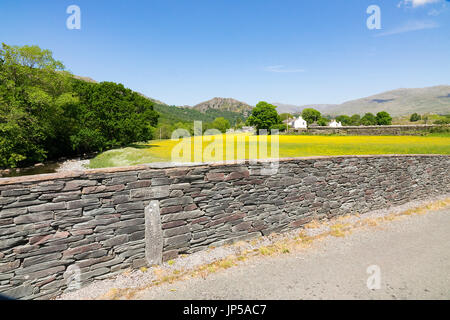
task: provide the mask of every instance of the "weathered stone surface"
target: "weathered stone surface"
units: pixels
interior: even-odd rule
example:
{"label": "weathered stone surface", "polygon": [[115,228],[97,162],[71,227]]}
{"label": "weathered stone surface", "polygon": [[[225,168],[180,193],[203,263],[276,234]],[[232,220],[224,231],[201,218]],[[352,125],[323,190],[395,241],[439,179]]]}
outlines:
{"label": "weathered stone surface", "polygon": [[[57,210],[61,210],[66,209],[66,204],[64,203],[48,203],[39,205],[35,206],[32,206],[28,208],[28,211],[32,213],[37,212],[48,211]],[[67,209],[72,209],[70,208],[69,208]]]}
{"label": "weathered stone surface", "polygon": [[79,190],[85,187],[95,186],[97,183],[96,181],[90,180],[73,180],[68,182],[67,182],[63,190],[64,191],[70,191]]}
{"label": "weathered stone surface", "polygon": [[34,236],[29,239],[29,244],[32,245],[40,245],[47,242],[51,242],[52,240],[63,239],[68,237],[69,235],[70,237],[70,233],[66,231],[62,232],[57,232],[53,234],[45,235]]}
{"label": "weathered stone surface", "polygon": [[132,189],[138,189],[150,187],[152,184],[151,180],[142,180],[135,182],[131,182],[127,184],[126,188],[127,190]]}
{"label": "weathered stone surface", "polygon": [[28,213],[27,208],[13,208],[11,209],[4,209],[0,210],[0,218],[8,218],[17,216],[22,215]]}
{"label": "weathered stone surface", "polygon": [[163,253],[163,262],[164,262],[175,259],[178,257],[178,250],[176,249],[172,250],[166,251]]}
{"label": "weathered stone surface", "polygon": [[182,244],[187,244],[191,239],[191,235],[190,233],[188,234],[183,234],[174,236],[169,238],[165,238],[164,241],[164,246],[176,246]]}
{"label": "weathered stone surface", "polygon": [[44,221],[48,220],[52,220],[54,217],[54,213],[51,211],[48,211],[44,212],[38,212],[30,214],[25,215],[21,215],[14,218],[14,223],[18,225],[28,223],[32,223]]}
{"label": "weathered stone surface", "polygon": [[159,177],[155,178],[152,178],[151,181],[151,185],[154,186],[159,186],[166,185],[170,184],[170,180],[166,177]]}
{"label": "weathered stone surface", "polygon": [[161,215],[183,211],[183,207],[180,205],[176,205],[178,206],[173,206],[165,207],[160,209]]}
{"label": "weathered stone surface", "polygon": [[40,278],[41,275],[46,275],[46,273],[41,273],[37,274],[36,272],[43,270],[48,270],[69,263],[69,260],[63,261],[65,260],[58,260],[56,261],[48,261],[37,264],[16,270],[15,273],[17,275],[28,275],[26,276],[33,274],[34,272],[36,277],[38,274]]}
{"label": "weathered stone surface", "polygon": [[181,226],[187,224],[187,222],[183,220],[178,220],[176,221],[170,222],[162,224],[162,229],[168,229]]}
{"label": "weathered stone surface", "polygon": [[151,265],[156,264],[160,264],[162,261],[163,241],[163,237],[161,225],[161,218],[160,214],[159,201],[153,200],[145,209],[145,256],[148,264]]}
{"label": "weathered stone surface", "polygon": [[183,196],[185,197],[173,198],[165,199],[160,202],[160,205],[165,207],[168,206],[185,205],[193,203],[193,199],[192,198],[188,196]]}
{"label": "weathered stone surface", "polygon": [[18,299],[25,297],[30,296],[33,292],[34,287],[29,283],[27,283],[7,290],[2,292],[5,296],[13,298]]}
{"label": "weathered stone surface", "polygon": [[15,269],[19,267],[20,265],[20,260],[16,260],[12,262],[2,263],[0,263],[0,273],[2,273],[10,271]]}
{"label": "weathered stone surface", "polygon": [[173,221],[177,220],[181,220],[194,219],[203,216],[204,214],[205,213],[200,210],[197,210],[193,211],[185,211],[177,213],[171,214],[167,214],[163,216],[162,215],[161,221],[164,223]]}
{"label": "weathered stone surface", "polygon": [[124,234],[126,235],[120,235],[113,238],[107,240],[103,242],[103,246],[106,247],[113,247],[127,242],[128,240],[128,234]]}
{"label": "weathered stone surface", "polygon": [[0,250],[7,249],[8,249],[24,243],[23,237],[13,237],[15,238],[2,239],[0,242]]}
{"label": "weathered stone surface", "polygon": [[101,245],[98,243],[91,243],[93,244],[84,245],[79,247],[73,248],[63,251],[63,258],[70,257],[76,254],[82,253],[94,250],[101,248]]}
{"label": "weathered stone surface", "polygon": [[82,208],[96,206],[100,204],[99,200],[95,198],[92,198],[88,199],[84,199],[66,202],[68,210]]}
{"label": "weathered stone surface", "polygon": [[135,202],[131,203],[128,203],[120,204],[116,206],[116,211],[119,213],[134,210],[143,210],[144,208],[144,207],[143,203],[139,202]]}
{"label": "weathered stone surface", "polygon": [[169,186],[165,185],[161,186],[154,186],[150,188],[147,188],[131,190],[130,195],[131,199],[161,199],[169,196]]}
{"label": "weathered stone surface", "polygon": [[59,191],[63,189],[65,184],[63,181],[47,181],[45,182],[39,183],[39,184],[31,188],[31,192],[40,192],[55,191]]}
{"label": "weathered stone surface", "polygon": [[15,196],[26,195],[30,193],[30,190],[28,189],[9,189],[11,190],[7,190],[1,191],[1,196],[4,197],[11,197]]}
{"label": "weathered stone surface", "polygon": [[56,252],[50,254],[35,256],[27,258],[24,259],[22,267],[24,268],[28,267],[42,263],[49,261],[57,260],[61,258],[62,254],[60,252]]}
{"label": "weathered stone surface", "polygon": [[43,255],[53,252],[61,252],[66,249],[67,249],[67,245],[65,244],[56,244],[52,243],[51,245],[48,245],[41,247],[34,245],[27,245],[23,246],[15,247],[13,251],[17,254],[17,258],[24,258],[32,256]]}
{"label": "weathered stone surface", "polygon": [[190,230],[189,226],[182,226],[178,227],[167,229],[163,231],[163,236],[166,237],[170,237],[182,234],[185,234],[190,233]]}

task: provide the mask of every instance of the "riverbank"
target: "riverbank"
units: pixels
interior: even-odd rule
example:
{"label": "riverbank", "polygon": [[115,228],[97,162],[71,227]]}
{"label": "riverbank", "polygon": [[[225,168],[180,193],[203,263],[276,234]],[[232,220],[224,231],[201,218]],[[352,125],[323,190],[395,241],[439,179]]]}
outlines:
{"label": "riverbank", "polygon": [[78,171],[87,169],[90,161],[91,160],[87,159],[76,158],[74,159],[48,162],[44,163],[39,163],[29,167],[21,168],[16,168],[0,170],[0,178],[5,177],[11,177],[42,174],[61,172],[68,171]]}

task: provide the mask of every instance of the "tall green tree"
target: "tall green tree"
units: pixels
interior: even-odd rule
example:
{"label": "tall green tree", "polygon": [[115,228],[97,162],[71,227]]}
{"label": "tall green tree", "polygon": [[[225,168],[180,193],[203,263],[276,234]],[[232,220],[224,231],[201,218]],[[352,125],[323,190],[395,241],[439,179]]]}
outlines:
{"label": "tall green tree", "polygon": [[258,132],[263,129],[268,130],[269,134],[271,129],[276,127],[277,125],[282,123],[281,119],[276,110],[276,106],[263,101],[261,101],[253,108],[252,113],[247,120],[248,125],[253,126],[257,129]]}
{"label": "tall green tree", "polygon": [[389,113],[388,113],[384,111],[380,111],[382,112],[378,112],[376,116],[376,120],[378,125],[391,125],[392,123],[392,118]]}
{"label": "tall green tree", "polygon": [[322,126],[327,126],[329,124],[329,120],[326,118],[322,117],[317,121],[317,125]]}
{"label": "tall green tree", "polygon": [[312,108],[307,108],[302,111],[302,118],[306,121],[308,125],[313,123],[317,121],[321,118],[321,114],[319,111]]}
{"label": "tall green tree", "polygon": [[222,117],[217,117],[211,124],[211,128],[217,129],[223,133],[227,133],[225,132],[231,127],[230,122],[226,119]]}
{"label": "tall green tree", "polygon": [[120,84],[110,82],[92,83],[76,80],[74,85],[74,89],[80,100],[79,108],[78,127],[77,133],[71,136],[73,148],[79,152],[83,152],[108,149],[115,147],[125,146],[134,142],[151,140],[153,131],[152,128],[157,125],[158,114],[153,109],[153,103],[144,97]]}
{"label": "tall green tree", "polygon": [[354,126],[359,126],[361,121],[361,118],[359,114],[355,114],[351,116],[351,125]]}
{"label": "tall green tree", "polygon": [[59,150],[66,149],[64,143],[59,139],[61,132],[65,130],[64,108],[76,102],[75,98],[68,92],[70,88],[70,76],[64,69],[63,64],[52,57],[51,51],[43,50],[36,46],[9,46],[3,43],[0,53],[0,166],[7,167],[15,167],[19,162],[30,163],[44,160],[48,155],[52,156],[60,144]]}
{"label": "tall green tree", "polygon": [[341,115],[337,117],[336,116],[336,121],[341,123],[343,126],[348,126],[352,125],[352,120],[349,116],[345,115]]}
{"label": "tall green tree", "polygon": [[361,119],[361,124],[367,126],[372,126],[377,125],[377,120],[375,116],[371,113],[366,113]]}

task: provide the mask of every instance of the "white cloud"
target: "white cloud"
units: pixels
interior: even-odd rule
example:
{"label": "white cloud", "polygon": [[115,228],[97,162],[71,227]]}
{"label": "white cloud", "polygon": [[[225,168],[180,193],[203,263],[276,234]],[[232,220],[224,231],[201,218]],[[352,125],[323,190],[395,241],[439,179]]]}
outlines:
{"label": "white cloud", "polygon": [[411,6],[414,8],[430,4],[435,3],[441,2],[443,0],[402,0],[398,5],[398,7],[405,6]]}
{"label": "white cloud", "polygon": [[377,34],[376,36],[378,37],[392,35],[421,30],[438,28],[439,26],[436,22],[430,21],[412,21],[404,25],[385,32]]}
{"label": "white cloud", "polygon": [[282,73],[296,73],[305,72],[305,70],[303,69],[293,69],[285,68],[285,66],[283,65],[276,65],[272,66],[269,66],[264,69],[269,72]]}

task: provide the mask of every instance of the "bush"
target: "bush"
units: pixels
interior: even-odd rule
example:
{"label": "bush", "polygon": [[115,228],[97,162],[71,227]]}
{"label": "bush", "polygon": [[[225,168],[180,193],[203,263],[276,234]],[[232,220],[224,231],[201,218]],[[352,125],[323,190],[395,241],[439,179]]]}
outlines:
{"label": "bush", "polygon": [[329,120],[323,117],[321,118],[317,121],[317,125],[322,126],[327,126],[329,122]]}
{"label": "bush", "polygon": [[390,114],[384,111],[380,111],[382,112],[378,112],[376,116],[376,121],[378,125],[391,125],[392,123],[392,117],[389,115]]}
{"label": "bush", "polygon": [[413,113],[410,118],[410,122],[416,122],[420,120],[421,120],[421,116],[419,114],[415,113]]}
{"label": "bush", "polygon": [[450,124],[450,118],[445,118],[441,119],[434,121],[434,124],[441,125],[445,125]]}
{"label": "bush", "polygon": [[377,125],[377,120],[375,116],[371,113],[366,113],[361,119],[361,124],[365,126],[370,126]]}

